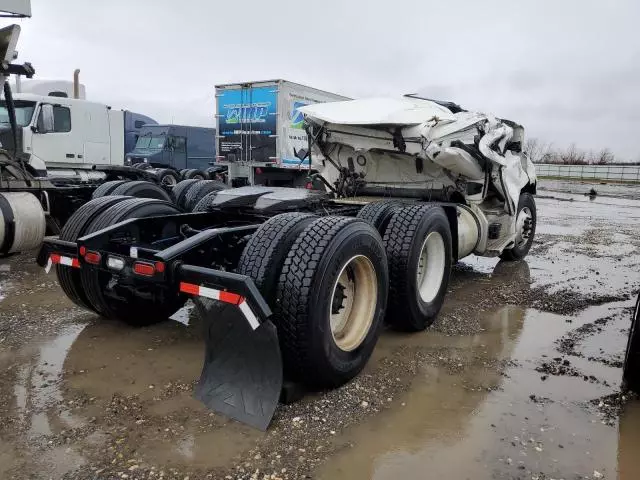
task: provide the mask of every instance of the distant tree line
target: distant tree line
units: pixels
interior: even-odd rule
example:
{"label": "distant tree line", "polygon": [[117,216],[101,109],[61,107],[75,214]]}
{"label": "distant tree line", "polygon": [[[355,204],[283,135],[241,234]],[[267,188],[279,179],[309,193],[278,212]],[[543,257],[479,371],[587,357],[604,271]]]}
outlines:
{"label": "distant tree line", "polygon": [[590,150],[584,150],[577,148],[574,143],[565,149],[556,148],[550,143],[544,143],[535,138],[530,138],[525,143],[524,149],[533,163],[574,165],[640,165],[640,160],[632,162],[628,161],[617,161],[613,153],[607,147],[597,152]]}

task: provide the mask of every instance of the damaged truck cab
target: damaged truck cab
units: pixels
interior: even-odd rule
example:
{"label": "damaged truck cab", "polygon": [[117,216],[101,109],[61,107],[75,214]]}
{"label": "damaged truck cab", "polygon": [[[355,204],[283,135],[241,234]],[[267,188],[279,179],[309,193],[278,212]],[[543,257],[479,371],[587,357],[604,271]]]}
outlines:
{"label": "damaged truck cab", "polygon": [[304,113],[309,148],[297,151],[300,160],[313,163],[307,189],[267,186],[218,189],[204,197],[189,214],[167,201],[114,196],[97,198],[82,206],[66,224],[59,237],[45,240],[37,261],[48,269],[55,265],[61,288],[74,303],[102,316],[119,319],[133,325],[147,325],[167,319],[191,299],[205,326],[206,356],[196,396],[215,411],[266,430],[279,402],[284,380],[319,389],[338,387],[355,377],[371,357],[384,323],[404,331],[422,331],[434,322],[445,300],[452,263],[472,253],[510,260],[522,259],[531,247],[536,228],[535,173],[532,164],[522,152],[523,129],[515,123],[464,110],[455,105],[406,96],[400,99],[370,99],[310,105],[299,109]]}
{"label": "damaged truck cab", "polygon": [[478,113],[468,112],[449,102],[440,103],[410,96],[399,99],[376,98],[314,105],[301,108],[307,117],[309,137],[313,139],[313,148],[322,153],[324,163],[331,162],[333,168],[324,168],[321,173],[340,190],[339,195],[345,198],[375,196],[457,204],[459,259],[471,253],[486,256],[503,256],[515,259],[524,257],[529,249],[524,247],[533,235],[535,226],[535,205],[532,197],[536,192],[536,176],[533,164],[523,152],[524,128],[513,122]]}

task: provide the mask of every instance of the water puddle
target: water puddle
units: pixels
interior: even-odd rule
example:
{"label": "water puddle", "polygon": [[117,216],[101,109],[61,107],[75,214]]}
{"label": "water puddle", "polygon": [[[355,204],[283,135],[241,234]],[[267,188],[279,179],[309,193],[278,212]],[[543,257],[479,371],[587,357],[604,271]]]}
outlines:
{"label": "water puddle", "polygon": [[22,365],[18,372],[16,382],[13,389],[15,398],[16,414],[19,419],[29,425],[29,432],[31,436],[36,437],[53,434],[52,422],[65,427],[72,427],[77,425],[81,422],[74,418],[67,410],[57,411],[59,405],[63,400],[60,388],[64,361],[71,346],[84,328],[84,325],[69,325],[59,335],[48,341],[41,343],[37,348],[37,352],[31,357],[34,361]]}
{"label": "water puddle", "polygon": [[638,457],[640,450],[640,399],[627,404],[619,420],[618,447],[618,475],[619,480],[636,480],[640,478],[640,461]]}
{"label": "water puddle", "polygon": [[[559,356],[555,341],[572,330],[629,306],[632,302],[619,302],[614,304],[591,307],[566,322],[568,317],[510,306],[500,308],[486,315],[482,322],[483,331],[475,335],[452,337],[431,334],[408,337],[409,341],[422,343],[422,347],[460,349],[460,368],[426,365],[403,398],[394,399],[394,407],[346,434],[339,445],[344,451],[318,471],[319,478],[379,479],[424,478],[427,465],[429,478],[531,478],[542,473],[553,478],[572,478],[576,475],[592,475],[596,469],[608,478],[615,477],[617,465],[616,428],[604,424],[594,412],[574,407],[612,392],[619,382],[620,370],[568,356],[587,375],[595,374],[610,384],[584,381],[582,377],[546,375],[535,370],[541,361]],[[612,335],[602,347],[613,351],[622,350],[624,338]],[[382,351],[392,349],[400,340],[391,335],[381,338]],[[510,359],[509,367],[502,373],[495,365],[495,360]]]}
{"label": "water puddle", "polygon": [[[629,199],[634,200],[640,200],[640,193],[638,188],[638,184],[632,184],[610,183],[598,181],[589,182],[585,181],[565,181],[557,180],[539,179],[538,189],[539,195],[564,195],[574,197],[581,197],[584,201],[598,201],[625,200]],[[587,195],[590,191],[592,187],[598,192],[598,196],[590,200]]]}
{"label": "water puddle", "polygon": [[176,322],[167,322],[149,327],[134,329],[124,324],[102,319],[87,326],[81,333],[71,347],[64,363],[64,375],[69,392],[83,392],[90,397],[109,398],[115,393],[124,396],[139,395],[142,400],[153,399],[160,387],[180,381],[190,381],[198,378],[202,364],[204,352],[202,339],[199,334],[199,324],[188,327]]}
{"label": "water puddle", "polygon": [[146,460],[173,467],[183,467],[209,469],[225,467],[238,458],[239,454],[250,449],[264,435],[260,432],[242,428],[235,428],[233,424],[222,430],[215,430],[208,432],[188,432],[184,437],[176,439],[162,439],[154,436],[143,441],[139,447]]}

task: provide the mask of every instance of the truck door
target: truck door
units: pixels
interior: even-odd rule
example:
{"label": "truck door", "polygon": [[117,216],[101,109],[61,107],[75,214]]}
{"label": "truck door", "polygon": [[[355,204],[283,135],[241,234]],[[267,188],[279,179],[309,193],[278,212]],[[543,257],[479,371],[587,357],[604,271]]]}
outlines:
{"label": "truck door", "polygon": [[[44,160],[46,164],[53,166],[63,166],[67,164],[72,165],[83,162],[83,145],[80,134],[81,127],[79,123],[74,127],[72,119],[72,109],[70,105],[42,103],[39,108],[32,139],[32,154]],[[53,121],[52,126],[45,121],[45,115],[52,111]]]}
{"label": "truck door", "polygon": [[276,135],[278,87],[274,84],[262,86],[243,85],[238,88],[223,89],[217,95],[218,134],[220,139],[218,153],[226,162],[237,162],[270,163],[276,161]]}
{"label": "truck door", "polygon": [[247,157],[247,161],[259,163],[271,163],[277,160],[276,146],[277,130],[276,131],[278,108],[277,100],[278,89],[276,85],[267,86],[243,88],[243,101],[244,107],[243,126],[245,141],[244,149]]}
{"label": "truck door", "polygon": [[187,164],[187,138],[179,132],[175,132],[168,137],[169,150],[171,157],[170,165],[171,165],[178,170],[186,168],[195,168]]}

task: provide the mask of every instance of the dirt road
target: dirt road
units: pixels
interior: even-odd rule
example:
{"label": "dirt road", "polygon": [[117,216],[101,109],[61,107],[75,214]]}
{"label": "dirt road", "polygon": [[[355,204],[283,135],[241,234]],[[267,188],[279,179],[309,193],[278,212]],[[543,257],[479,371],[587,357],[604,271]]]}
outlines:
{"label": "dirt road", "polygon": [[131,478],[288,478],[353,479],[444,478],[459,479],[640,478],[640,402],[618,394],[623,350],[635,295],[640,288],[640,201],[631,198],[583,196],[576,187],[577,194],[540,191],[538,234],[528,261],[512,264],[471,256],[455,267],[445,307],[431,330],[413,335],[385,331],[367,368],[355,381],[335,391],[310,395],[294,405],[280,406],[266,434],[215,415],[191,398],[204,353],[197,319],[192,317],[188,326],[175,321],[138,330],[103,320],[74,307],[60,292],[53,274],[45,275],[27,255],[0,261],[0,478]]}

